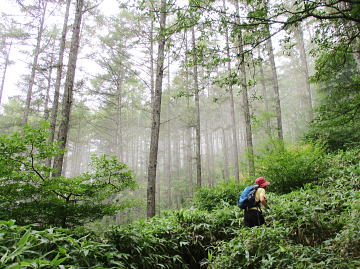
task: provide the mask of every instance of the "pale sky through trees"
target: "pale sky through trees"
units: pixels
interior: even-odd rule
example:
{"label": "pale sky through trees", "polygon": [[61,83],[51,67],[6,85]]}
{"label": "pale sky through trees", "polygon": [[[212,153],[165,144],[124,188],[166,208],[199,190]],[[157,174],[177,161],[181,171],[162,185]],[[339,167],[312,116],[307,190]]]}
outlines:
{"label": "pale sky through trees", "polygon": [[[23,75],[28,75],[29,72],[28,67],[30,57],[27,60],[21,52],[23,50],[30,51],[29,44],[30,42],[34,43],[36,35],[33,33],[31,39],[27,40],[25,45],[13,46],[10,55],[10,60],[13,64],[9,66],[7,71],[3,96],[3,104],[8,102],[8,98],[20,94],[19,88],[17,84],[21,80]],[[86,74],[95,75],[102,70],[100,69],[92,59],[87,59],[86,54],[88,53],[92,53],[92,49],[85,45],[81,48],[76,79],[76,80],[81,79]],[[25,14],[20,12],[19,6],[15,0],[1,0],[0,13],[6,13],[8,18],[21,22],[21,17],[26,18]],[[115,0],[102,0],[98,8],[99,8],[102,14],[108,17],[119,12],[119,1]],[[55,22],[59,21],[58,27],[61,23],[62,17],[58,14],[54,15],[48,15],[44,24],[50,25]],[[274,36],[274,45],[276,53],[279,49],[278,40],[282,38],[282,34]],[[173,74],[178,69],[178,65],[176,62],[172,62],[173,65],[171,69]],[[187,0],[177,0],[178,5],[186,4]],[[275,64],[285,64],[284,59],[278,57],[279,61]],[[86,20],[86,24],[91,24],[92,18]],[[73,10],[69,16],[73,17]],[[135,52],[136,56],[141,54]],[[97,32],[97,34],[101,34],[101,32]]]}
{"label": "pale sky through trees", "polygon": [[[10,60],[12,64],[8,68],[4,88],[2,99],[2,104],[8,103],[8,98],[20,94],[19,88],[17,84],[23,75],[26,75],[30,72],[27,66],[29,63],[24,59],[24,55],[20,51],[29,49],[29,43],[24,46],[13,46],[10,55]],[[0,14],[5,13],[8,18],[16,21],[21,22],[21,18],[27,16],[21,13],[18,5],[15,0],[1,0],[0,10]],[[102,0],[99,6],[99,8],[104,16],[110,16],[116,14],[119,10],[118,5],[119,7],[118,1],[114,0]],[[85,58],[80,57],[79,62],[79,69],[82,69],[86,64],[86,72],[89,72],[89,69],[97,70],[98,68],[94,62],[95,61],[91,61],[90,69],[88,60],[85,65],[84,62]],[[50,24],[54,22],[59,22],[58,26],[61,25],[62,16],[57,15],[55,16],[48,16],[45,24]],[[31,36],[33,40],[28,42],[35,42],[35,36]],[[81,72],[77,72],[79,78]],[[73,13],[69,16],[73,17]]]}

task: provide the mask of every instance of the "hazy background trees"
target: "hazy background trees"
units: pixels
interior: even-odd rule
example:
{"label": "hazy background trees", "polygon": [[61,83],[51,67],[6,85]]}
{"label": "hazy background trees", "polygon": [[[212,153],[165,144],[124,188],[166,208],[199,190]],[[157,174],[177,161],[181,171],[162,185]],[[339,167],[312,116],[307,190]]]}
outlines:
{"label": "hazy background trees", "polygon": [[[2,10],[0,41],[1,106],[0,127],[2,133],[10,133],[25,124],[38,125],[41,120],[50,120],[50,142],[57,139],[66,150],[63,157],[53,161],[51,155],[46,161],[49,167],[55,162],[53,176],[75,177],[87,171],[91,154],[112,154],[133,170],[139,184],[139,189],[127,192],[124,196],[137,199],[134,208],[120,213],[110,221],[125,222],[132,218],[155,215],[168,208],[181,208],[192,195],[195,188],[202,186],[213,186],[220,181],[239,181],[246,177],[256,175],[256,156],[280,140],[287,144],[301,139],[306,131],[308,139],[321,137],[329,148],[348,147],[347,141],[358,140],[359,132],[353,130],[358,124],[358,80],[355,79],[359,69],[359,20],[356,11],[358,4],[345,1],[257,1],[220,0],[214,1],[121,1],[49,0],[9,1],[5,3],[13,8]],[[322,126],[332,126],[332,132],[324,131]],[[342,101],[347,105],[337,104],[336,100]],[[333,116],[339,112],[343,113],[341,117]],[[313,124],[308,132],[311,120]]]}

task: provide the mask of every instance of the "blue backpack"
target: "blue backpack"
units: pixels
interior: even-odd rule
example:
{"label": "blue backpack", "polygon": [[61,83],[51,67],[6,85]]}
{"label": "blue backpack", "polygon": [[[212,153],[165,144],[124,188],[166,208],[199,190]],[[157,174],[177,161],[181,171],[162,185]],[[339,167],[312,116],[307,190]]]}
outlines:
{"label": "blue backpack", "polygon": [[255,197],[256,192],[259,187],[258,185],[252,185],[254,186],[249,186],[244,189],[238,201],[238,206],[242,209],[250,208],[253,207],[257,207],[259,204],[259,202],[256,202]]}

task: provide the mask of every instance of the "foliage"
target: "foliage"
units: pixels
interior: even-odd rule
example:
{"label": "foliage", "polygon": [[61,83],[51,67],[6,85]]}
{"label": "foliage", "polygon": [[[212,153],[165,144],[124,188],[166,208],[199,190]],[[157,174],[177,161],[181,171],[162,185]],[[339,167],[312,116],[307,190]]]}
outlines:
{"label": "foliage", "polygon": [[146,221],[139,221],[132,224],[127,227],[115,227],[109,235],[110,241],[121,252],[130,254],[127,263],[128,268],[197,268],[200,261],[206,257],[207,249],[220,240],[226,239],[230,239],[234,233],[239,228],[240,218],[240,212],[239,208],[226,206],[220,209],[214,210],[212,213],[194,208],[185,209],[178,211],[170,211],[166,213],[164,217],[156,217]]}
{"label": "foliage", "polygon": [[[247,228],[242,228],[242,215],[239,209],[224,202],[232,195],[232,190],[228,196],[224,186],[220,185],[219,190],[211,192],[207,190],[197,193],[201,197],[196,204],[202,207],[208,207],[210,212],[194,208],[184,209],[178,212],[169,212],[163,217],[154,218],[148,221],[142,221],[129,226],[116,228],[110,235],[110,240],[120,252],[131,253],[130,257],[142,257],[140,262],[134,258],[129,260],[128,268],[185,268],[186,264],[192,268],[197,268],[201,265],[206,265],[210,268],[286,268],[356,268],[359,264],[352,265],[349,260],[355,261],[359,259],[359,234],[356,230],[357,224],[359,193],[350,182],[349,177],[359,180],[358,153],[355,149],[352,153],[340,153],[326,158],[327,162],[338,166],[327,174],[333,182],[330,186],[328,181],[320,181],[316,184],[307,184],[303,189],[282,195],[268,194],[271,211],[265,213],[269,227]],[[211,198],[219,201],[217,208],[209,206]],[[178,264],[167,256],[179,257]],[[346,173],[341,173],[342,169],[347,169]],[[234,189],[232,184],[227,190]]]}
{"label": "foliage", "polygon": [[52,169],[45,165],[47,159],[56,155],[61,152],[57,144],[48,142],[47,123],[38,128],[33,128],[29,126],[24,127],[21,133],[0,136],[0,150],[2,154],[0,158],[0,181],[2,186],[0,190],[0,219],[15,219],[21,224],[36,223],[41,226],[55,225],[64,227],[77,225],[107,215],[111,215],[122,208],[121,205],[116,205],[112,202],[103,201],[124,189],[136,187],[132,172],[128,170],[126,164],[119,162],[116,158],[104,155],[99,157],[93,156],[90,165],[91,171],[74,178],[58,177],[51,177]]}
{"label": "foliage", "polygon": [[274,147],[265,152],[261,156],[257,156],[257,166],[256,170],[258,174],[266,177],[271,183],[268,190],[278,193],[287,193],[303,186],[307,183],[316,181],[320,179],[325,169],[325,164],[324,160],[325,156],[321,146],[309,144],[304,144],[289,146],[285,146],[281,143],[275,143]]}
{"label": "foliage", "polygon": [[349,149],[360,144],[360,118],[358,112],[360,108],[360,78],[357,72],[354,61],[349,57],[340,52],[335,52],[331,53],[324,53],[316,62],[318,70],[313,79],[315,81],[321,83],[320,93],[322,93],[323,97],[317,110],[317,115],[311,124],[310,129],[305,138],[309,141],[322,140],[328,149],[333,151],[339,149]]}
{"label": "foliage", "polygon": [[245,187],[251,184],[254,180],[250,179],[246,179],[239,183],[234,182],[226,183],[223,182],[219,184],[214,188],[208,187],[204,187],[197,190],[194,197],[194,203],[197,208],[211,211],[212,210],[220,207],[220,208],[224,206],[224,203],[229,203],[227,204],[235,205],[240,195]]}
{"label": "foliage", "polygon": [[[359,189],[360,183],[360,177],[359,179],[360,171],[360,165],[359,167],[360,159],[360,147],[358,147],[353,149],[345,151],[341,150],[329,156],[328,161],[327,159],[328,164],[328,168],[326,172],[326,179],[321,182],[322,186],[326,187],[328,185],[334,182],[343,185],[347,186],[348,188]],[[347,179],[340,182],[336,180],[340,179],[338,178]]]}
{"label": "foliage", "polygon": [[[2,222],[0,226],[0,241],[3,267],[14,263],[14,268],[30,268],[49,267],[54,264],[72,268],[84,267],[89,268],[199,268],[203,265],[212,268],[358,268],[360,259],[358,219],[360,214],[359,197],[359,148],[351,151],[328,155],[326,161],[332,166],[326,174],[326,180],[306,185],[301,189],[283,195],[268,193],[271,210],[266,213],[267,226],[248,228],[242,227],[242,212],[237,206],[224,202],[233,194],[227,195],[225,185],[220,185],[218,192],[206,192],[205,201],[211,197],[219,200],[219,207],[209,207],[210,211],[193,207],[176,211],[166,211],[163,216],[158,216],[148,220],[141,220],[126,226],[114,226],[102,239],[84,231],[72,231],[61,229],[49,229],[42,231],[35,231],[30,227],[20,227],[11,222]],[[228,189],[241,185],[232,183]],[[207,203],[199,203],[200,207],[207,206]]]}
{"label": "foliage", "polygon": [[241,229],[233,239],[220,245],[215,251],[209,254],[208,259],[209,268],[252,268],[256,267],[265,268],[358,268],[360,253],[359,249],[360,235],[358,231],[359,203],[359,192],[358,188],[360,176],[359,165],[359,148],[346,152],[340,152],[327,158],[331,168],[327,175],[328,180],[319,181],[317,185],[311,184],[306,185],[303,189],[282,195],[269,194],[268,199],[270,203],[271,209],[266,215],[268,227],[260,227],[249,229]]}
{"label": "foliage", "polygon": [[90,238],[91,234],[75,234],[69,230],[61,229],[48,229],[41,231],[34,230],[29,226],[21,226],[15,225],[15,221],[0,221],[0,258],[0,268],[65,268],[64,265],[68,268],[126,268],[120,260],[126,255],[118,252],[110,245],[100,241],[94,241],[94,239]]}

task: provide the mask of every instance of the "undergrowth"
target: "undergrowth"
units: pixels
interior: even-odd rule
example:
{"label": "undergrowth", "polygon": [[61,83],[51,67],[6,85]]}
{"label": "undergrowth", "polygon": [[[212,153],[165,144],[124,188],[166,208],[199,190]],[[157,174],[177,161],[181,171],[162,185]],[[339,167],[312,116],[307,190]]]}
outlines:
{"label": "undergrowth", "polygon": [[150,219],[137,221],[127,226],[112,227],[102,238],[85,231],[79,231],[59,229],[36,230],[30,226],[18,226],[12,221],[0,222],[0,268],[160,268],[318,268],[360,268],[360,231],[358,221],[360,217],[359,181],[360,169],[360,150],[355,149],[333,155],[326,155],[322,161],[326,162],[327,168],[322,175],[291,192],[285,194],[267,193],[271,210],[264,212],[268,226],[252,228],[243,228],[243,212],[235,205],[238,196],[245,184],[223,184],[217,188],[199,190],[193,207],[176,211],[166,211],[163,216]]}

